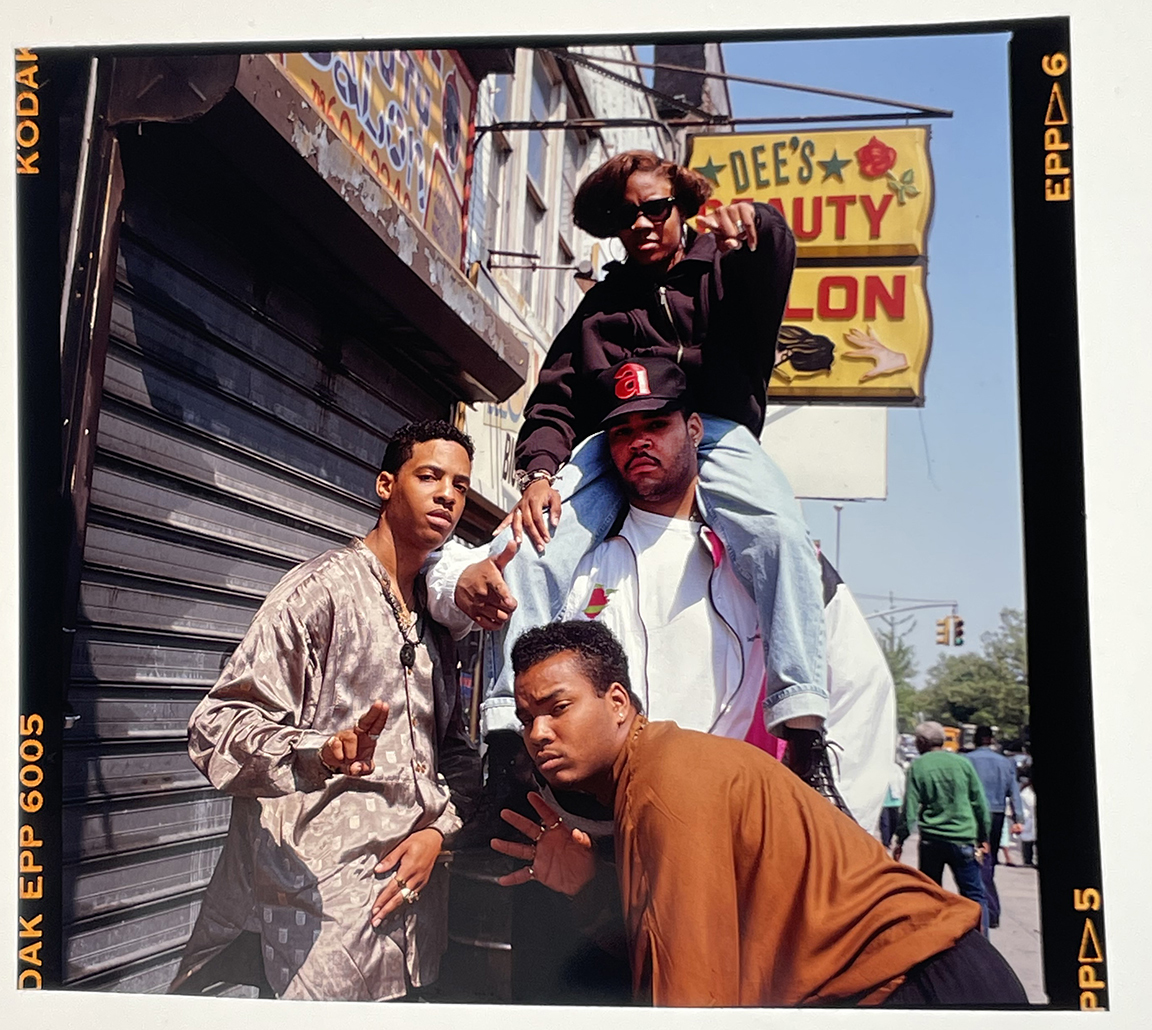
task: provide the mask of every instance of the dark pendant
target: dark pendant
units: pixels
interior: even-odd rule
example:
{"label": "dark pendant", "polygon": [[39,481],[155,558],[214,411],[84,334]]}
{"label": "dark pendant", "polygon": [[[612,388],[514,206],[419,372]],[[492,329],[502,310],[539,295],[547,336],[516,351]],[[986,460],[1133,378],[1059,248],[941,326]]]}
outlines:
{"label": "dark pendant", "polygon": [[406,670],[410,670],[414,667],[416,654],[415,646],[410,642],[406,641],[402,646],[399,653],[400,661]]}

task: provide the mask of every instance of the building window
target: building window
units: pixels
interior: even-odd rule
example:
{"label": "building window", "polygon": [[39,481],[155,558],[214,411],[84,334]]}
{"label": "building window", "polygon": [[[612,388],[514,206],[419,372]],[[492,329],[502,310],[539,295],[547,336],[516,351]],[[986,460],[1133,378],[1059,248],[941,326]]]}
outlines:
{"label": "building window", "polygon": [[561,236],[568,246],[572,246],[574,224],[572,218],[572,207],[586,153],[586,145],[577,132],[569,130],[565,133],[561,185],[560,210],[559,215]]}
{"label": "building window", "polygon": [[487,180],[486,201],[486,250],[508,249],[503,246],[508,229],[512,191],[509,187],[509,173],[511,147],[503,133],[489,133],[490,157]]}
{"label": "building window", "polygon": [[[487,261],[491,250],[505,249],[510,227],[511,199],[509,182],[511,165],[512,145],[505,133],[493,129],[478,139],[472,181],[472,202],[469,209],[467,263]],[[508,120],[511,108],[512,75],[503,74],[488,77],[482,84],[479,99],[477,120],[490,124]]]}
{"label": "building window", "polygon": [[[526,199],[524,219],[523,250],[525,254],[536,255],[540,263],[545,263],[542,255],[543,235],[543,225],[545,217],[545,208],[537,198],[533,189],[529,186],[526,191]],[[532,311],[541,319],[544,297],[543,286],[547,273],[527,267],[522,273],[521,295]],[[524,258],[525,263],[531,262],[529,258]]]}
{"label": "building window", "polygon": [[[575,270],[574,266],[566,269],[558,268],[555,274],[555,308],[553,316],[553,334],[557,335],[570,316],[574,308],[573,299],[573,291],[575,287],[573,276]],[[559,266],[572,265],[574,255],[562,238],[558,242],[555,263]]]}
{"label": "building window", "polygon": [[[556,91],[550,75],[540,57],[536,55],[533,60],[533,72],[529,114],[530,120],[537,121],[549,120],[554,112]],[[540,130],[533,130],[528,133],[527,173],[539,196],[545,196],[547,162],[548,156],[548,133]]]}
{"label": "building window", "polygon": [[508,121],[511,108],[511,97],[513,85],[513,77],[509,74],[497,74],[492,77],[492,92],[491,99],[494,123]]}

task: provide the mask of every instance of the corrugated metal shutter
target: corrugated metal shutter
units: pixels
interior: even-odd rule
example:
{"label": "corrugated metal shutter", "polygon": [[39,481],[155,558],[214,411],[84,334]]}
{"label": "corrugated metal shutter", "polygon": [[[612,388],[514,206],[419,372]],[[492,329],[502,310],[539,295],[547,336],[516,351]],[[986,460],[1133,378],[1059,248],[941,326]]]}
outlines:
{"label": "corrugated metal shutter", "polygon": [[396,327],[381,324],[381,314],[343,313],[373,344],[345,336],[334,349],[319,297],[294,282],[270,281],[266,268],[283,267],[283,258],[261,262],[258,244],[179,213],[178,204],[145,190],[129,176],[86,540],[69,700],[81,719],[67,735],[65,762],[65,982],[71,986],[124,991],[163,991],[174,973],[228,827],[229,801],[209,787],[185,754],[187,718],[244,632],[265,593],[290,566],[371,527],[377,507],[372,485],[387,438],[408,419],[447,415],[451,398],[419,386],[382,356]]}

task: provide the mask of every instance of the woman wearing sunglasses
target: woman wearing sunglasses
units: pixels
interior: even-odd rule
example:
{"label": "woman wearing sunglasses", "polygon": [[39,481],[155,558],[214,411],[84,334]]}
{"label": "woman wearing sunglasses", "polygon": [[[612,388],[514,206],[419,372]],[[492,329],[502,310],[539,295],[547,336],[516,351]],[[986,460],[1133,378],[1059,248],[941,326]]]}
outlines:
{"label": "woman wearing sunglasses", "polygon": [[767,652],[766,720],[769,727],[792,726],[793,752],[823,756],[822,724],[828,711],[822,589],[816,553],[788,481],[758,443],[780,327],[795,260],[795,241],[782,216],[771,206],[740,201],[695,218],[700,233],[687,226],[712,192],[706,177],[643,150],[614,156],[582,182],[572,207],[576,224],[594,236],[619,238],[628,260],[611,264],[553,343],[527,405],[516,449],[517,477],[524,495],[512,515],[534,544],[507,566],[504,576],[519,605],[489,651],[490,684],[482,709],[483,732],[516,728],[509,651],[520,631],[554,620],[582,555],[606,538],[624,503],[600,428],[596,375],[634,355],[667,357],[683,367],[694,409],[702,415],[706,432],[699,448],[701,517],[721,536],[739,576],[756,601]]}

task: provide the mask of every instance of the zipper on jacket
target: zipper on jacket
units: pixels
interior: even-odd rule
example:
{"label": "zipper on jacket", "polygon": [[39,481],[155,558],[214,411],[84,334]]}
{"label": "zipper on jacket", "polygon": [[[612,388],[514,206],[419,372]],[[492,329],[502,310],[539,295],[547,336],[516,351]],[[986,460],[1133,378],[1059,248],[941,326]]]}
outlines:
{"label": "zipper on jacket", "polygon": [[678,347],[676,358],[676,362],[679,366],[684,349],[666,294],[666,286],[662,284],[657,287],[659,299],[667,317],[674,336],[676,339]]}
{"label": "zipper on jacket", "polygon": [[[735,642],[740,659],[740,675],[734,690],[725,698],[708,732],[713,733],[721,720],[729,711],[744,685],[744,681],[747,670],[746,665],[743,639],[726,617],[716,602],[715,593],[715,578],[720,572],[721,566],[717,565],[713,570],[709,577],[708,589],[709,601],[720,622],[725,626]],[[709,528],[709,532],[715,532]]]}
{"label": "zipper on jacket", "polygon": [[646,715],[651,719],[650,694],[650,679],[648,667],[649,643],[646,626],[644,623],[640,603],[639,569],[638,556],[634,547],[626,535],[622,533],[618,536],[627,545],[632,557],[636,585],[635,594],[637,621],[642,630],[644,646],[644,660],[645,692],[644,702]]}

